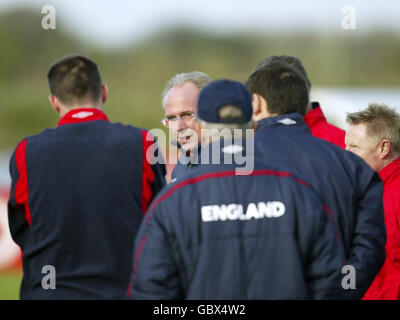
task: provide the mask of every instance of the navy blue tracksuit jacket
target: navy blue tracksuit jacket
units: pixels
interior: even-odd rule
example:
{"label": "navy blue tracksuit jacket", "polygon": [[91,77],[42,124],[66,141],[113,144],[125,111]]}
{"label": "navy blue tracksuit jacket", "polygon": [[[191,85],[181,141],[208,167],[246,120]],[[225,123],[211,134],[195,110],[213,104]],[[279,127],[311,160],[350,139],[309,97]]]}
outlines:
{"label": "navy blue tracksuit jacket", "polygon": [[[146,153],[151,154],[154,142],[151,136],[147,138],[147,131],[127,125],[110,123],[104,113],[96,109],[84,108],[70,111],[61,119],[57,128],[45,130],[40,134],[26,138],[19,144],[12,156],[10,164],[12,183],[8,208],[10,229],[14,240],[23,250],[23,277],[20,293],[21,299],[121,299],[125,297],[131,269],[134,239],[143,216],[151,200],[164,185],[165,168],[146,162]],[[47,272],[42,273],[43,266],[54,266],[56,289],[43,289],[41,280],[47,276]]]}
{"label": "navy blue tracksuit jacket", "polygon": [[383,264],[385,257],[385,249],[386,233],[382,200],[383,186],[381,179],[361,158],[328,142],[312,136],[300,113],[293,113],[285,115],[264,119],[259,122],[255,137],[255,145],[261,152],[264,159],[273,164],[284,165],[295,173],[304,177],[321,195],[324,202],[335,218],[346,252],[347,264],[355,267],[356,273],[356,289],[347,291],[348,298],[355,299],[361,299]]}
{"label": "navy blue tracksuit jacket", "polygon": [[182,153],[183,154],[179,157],[177,162],[172,172],[171,177],[171,182],[174,182],[180,179],[191,170],[199,165],[200,161],[201,145],[198,146],[197,149],[189,151],[185,151],[181,148],[180,144],[175,141],[173,141],[173,145],[177,145],[176,146]]}
{"label": "navy blue tracksuit jacket", "polygon": [[[128,291],[128,297],[135,299],[341,299],[340,285],[342,276],[341,271],[344,259],[344,251],[335,235],[334,226],[317,193],[303,180],[284,169],[256,160],[250,175],[237,175],[238,164],[201,165],[176,182],[172,183],[157,196],[146,214],[136,239],[132,279]],[[221,149],[221,163],[224,155]]]}

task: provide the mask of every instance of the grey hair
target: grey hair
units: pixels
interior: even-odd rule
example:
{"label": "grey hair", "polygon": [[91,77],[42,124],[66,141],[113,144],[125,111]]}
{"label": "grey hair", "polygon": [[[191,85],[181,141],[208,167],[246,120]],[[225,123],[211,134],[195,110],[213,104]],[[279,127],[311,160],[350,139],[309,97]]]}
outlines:
{"label": "grey hair", "polygon": [[211,78],[206,74],[202,72],[196,71],[191,71],[193,72],[183,73],[177,74],[168,81],[162,93],[162,106],[164,110],[166,108],[165,107],[164,103],[165,97],[170,89],[176,86],[180,86],[186,82],[191,82],[195,84],[200,90],[206,86],[210,83],[211,83]]}

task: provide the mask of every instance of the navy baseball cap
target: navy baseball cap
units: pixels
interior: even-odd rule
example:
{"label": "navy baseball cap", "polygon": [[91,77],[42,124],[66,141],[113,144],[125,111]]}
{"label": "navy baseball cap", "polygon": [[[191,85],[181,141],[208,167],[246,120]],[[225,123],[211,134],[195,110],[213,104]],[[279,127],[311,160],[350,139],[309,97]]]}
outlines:
{"label": "navy baseball cap", "polygon": [[[212,82],[201,90],[198,103],[198,110],[197,114],[198,118],[206,122],[215,123],[240,124],[249,122],[252,117],[252,99],[250,94],[246,87],[241,82],[223,79],[221,80],[217,80]],[[232,105],[240,109],[241,115],[233,117],[222,117],[221,119],[220,109],[227,105]]]}

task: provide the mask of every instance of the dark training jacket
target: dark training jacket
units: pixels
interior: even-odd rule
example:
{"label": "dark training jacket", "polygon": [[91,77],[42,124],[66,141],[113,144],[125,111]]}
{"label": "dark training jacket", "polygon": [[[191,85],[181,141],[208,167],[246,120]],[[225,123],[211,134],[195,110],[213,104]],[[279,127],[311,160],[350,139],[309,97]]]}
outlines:
{"label": "dark training jacket", "polygon": [[340,285],[342,276],[341,271],[344,260],[344,252],[335,234],[334,225],[318,196],[306,182],[280,167],[256,161],[250,175],[237,175],[236,164],[201,165],[178,181],[171,184],[158,195],[147,212],[136,239],[133,272],[128,292],[128,298],[136,299],[341,299]]}
{"label": "dark training jacket", "polygon": [[285,115],[264,119],[260,121],[254,138],[256,147],[260,149],[265,160],[273,164],[286,166],[293,172],[302,176],[320,193],[324,202],[333,215],[344,243],[348,265],[354,266],[356,273],[356,289],[347,290],[348,299],[360,299],[367,289],[382,266],[385,258],[385,252],[386,230],[384,222],[383,201],[383,184],[378,174],[369,167],[361,158],[326,141],[312,136],[300,113],[293,113]]}
{"label": "dark training jacket", "polygon": [[188,173],[193,169],[197,168],[200,162],[201,150],[200,144],[196,149],[189,151],[185,151],[181,148],[180,144],[175,141],[173,143],[182,153],[177,162],[172,172],[171,177],[171,182],[174,182],[178,180],[183,176]]}
{"label": "dark training jacket", "polygon": [[[164,177],[165,169],[159,165],[151,165],[146,160],[146,153],[151,151],[154,141],[146,137],[147,131],[127,125],[110,123],[104,113],[96,109],[85,108],[70,111],[61,119],[57,128],[45,130],[40,134],[26,138],[19,144],[10,161],[12,183],[8,209],[11,234],[15,242],[22,248],[24,273],[20,293],[21,299],[124,299],[131,270],[134,239],[145,211],[155,195],[165,184]],[[42,282],[49,275],[45,266],[53,266],[55,271],[55,289],[43,289]]]}

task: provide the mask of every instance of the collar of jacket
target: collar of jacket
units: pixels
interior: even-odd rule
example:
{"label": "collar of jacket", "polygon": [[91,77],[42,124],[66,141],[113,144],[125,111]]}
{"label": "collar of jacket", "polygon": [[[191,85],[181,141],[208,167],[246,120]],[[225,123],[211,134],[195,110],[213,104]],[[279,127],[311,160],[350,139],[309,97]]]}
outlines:
{"label": "collar of jacket", "polygon": [[59,126],[67,124],[71,124],[92,121],[99,120],[103,120],[109,122],[108,118],[103,111],[93,108],[78,108],[72,110],[68,112],[59,120],[58,125]]}
{"label": "collar of jacket", "polygon": [[274,117],[265,118],[259,121],[257,130],[264,129],[287,128],[292,128],[310,133],[311,133],[310,129],[304,121],[302,114],[295,112],[297,113],[292,113],[278,116]]}
{"label": "collar of jacket", "polygon": [[397,158],[397,159],[393,161],[388,165],[381,170],[380,169],[379,174],[381,178],[384,183],[392,176],[397,172],[400,172],[400,157]]}
{"label": "collar of jacket", "polygon": [[304,117],[305,122],[311,127],[316,123],[320,122],[324,122],[327,123],[327,120],[318,102],[312,102],[312,110],[308,111]]}

